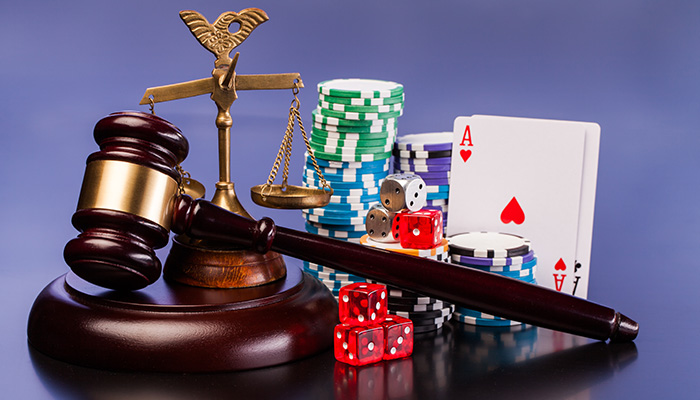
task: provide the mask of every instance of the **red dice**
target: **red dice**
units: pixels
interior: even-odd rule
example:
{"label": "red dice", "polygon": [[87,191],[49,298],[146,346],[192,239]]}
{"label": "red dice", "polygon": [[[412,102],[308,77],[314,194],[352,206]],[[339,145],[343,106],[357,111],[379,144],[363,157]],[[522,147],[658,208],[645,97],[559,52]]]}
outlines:
{"label": "red dice", "polygon": [[384,359],[388,360],[406,357],[412,354],[413,348],[413,324],[410,319],[395,315],[387,315],[384,321],[380,323],[384,327],[385,345]]}
{"label": "red dice", "polygon": [[380,399],[386,399],[384,364],[377,364],[361,366],[352,366],[340,362],[336,362],[334,370],[334,374],[335,400]]}
{"label": "red dice", "polygon": [[336,326],[334,332],[334,354],[336,359],[347,364],[358,366],[374,363],[382,360],[384,353],[384,328],[380,325],[354,326],[349,324],[341,323]]}
{"label": "red dice", "polygon": [[403,211],[397,214],[393,223],[399,227],[399,235],[400,243],[403,248],[424,249],[430,249],[435,247],[442,241],[443,233],[443,224],[442,211],[438,210],[426,210],[428,209],[413,212]]}
{"label": "red dice", "polygon": [[359,326],[375,324],[383,320],[387,313],[387,291],[384,285],[360,282],[342,287],[339,291],[339,310],[340,322]]}

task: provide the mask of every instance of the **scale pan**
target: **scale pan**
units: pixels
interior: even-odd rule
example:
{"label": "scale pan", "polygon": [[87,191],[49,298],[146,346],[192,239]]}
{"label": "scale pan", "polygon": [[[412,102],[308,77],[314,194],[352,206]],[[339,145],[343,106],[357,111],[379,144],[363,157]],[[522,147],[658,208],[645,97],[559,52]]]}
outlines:
{"label": "scale pan", "polygon": [[329,204],[333,189],[312,188],[289,185],[262,184],[251,188],[251,199],[257,204],[264,207],[283,209],[303,209],[323,207]]}

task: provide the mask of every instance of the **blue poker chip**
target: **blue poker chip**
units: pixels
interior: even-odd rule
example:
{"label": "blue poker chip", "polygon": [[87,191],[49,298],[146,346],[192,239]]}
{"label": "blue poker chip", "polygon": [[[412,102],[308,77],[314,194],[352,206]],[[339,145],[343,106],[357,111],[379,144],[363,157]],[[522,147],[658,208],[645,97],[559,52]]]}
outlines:
{"label": "blue poker chip", "polygon": [[[358,174],[354,169],[351,173],[328,173],[321,171],[324,178],[332,184],[337,182],[341,183],[371,182],[372,181],[376,182],[386,177],[389,174],[388,169],[377,173],[362,173]],[[305,179],[309,179],[320,180],[320,178],[314,169],[305,168],[303,175]]]}
{"label": "blue poker chip", "polygon": [[308,224],[314,227],[322,229],[343,231],[350,232],[364,232],[366,235],[366,229],[364,224],[349,224],[341,225],[329,224],[331,225],[309,221]]}
{"label": "blue poker chip", "polygon": [[535,254],[532,250],[522,256],[504,257],[495,257],[491,258],[487,257],[476,257],[461,255],[455,252],[452,244],[450,244],[451,256],[454,263],[477,266],[508,266],[528,263],[535,258]]}
{"label": "blue poker chip", "polygon": [[435,186],[427,185],[426,183],[426,189],[427,193],[440,193],[449,192],[450,185],[441,185]]}
{"label": "blue poker chip", "polygon": [[[317,158],[317,162],[319,166],[327,168],[332,168],[339,169],[343,168],[364,169],[368,170],[375,169],[381,169],[388,164],[388,159],[371,161],[355,162],[346,162],[326,160]],[[310,158],[306,152],[305,155],[307,158],[307,164],[311,163]]]}
{"label": "blue poker chip", "polygon": [[410,166],[431,165],[451,165],[451,157],[449,156],[433,158],[420,158],[422,159],[410,158],[398,157],[394,156],[394,164],[406,164]]}
{"label": "blue poker chip", "polygon": [[449,192],[439,192],[435,193],[427,193],[427,200],[433,200],[444,199],[448,199],[449,197]]}
{"label": "blue poker chip", "polygon": [[420,165],[416,165],[399,162],[395,160],[393,166],[395,171],[399,170],[405,172],[410,172],[418,174],[420,173],[435,172],[444,172],[451,171],[451,164],[440,164]]}
{"label": "blue poker chip", "polygon": [[[384,165],[371,166],[367,166],[359,168],[351,167],[342,167],[338,168],[330,167],[326,167],[319,165],[320,172],[324,174],[347,175],[377,174],[389,171],[390,167],[389,163],[385,161]],[[304,167],[307,170],[315,170],[315,168],[311,162],[307,160],[307,161]]]}
{"label": "blue poker chip", "polygon": [[368,211],[374,205],[379,203],[377,202],[373,202],[369,203],[330,203],[323,207],[318,208],[333,211],[358,211],[363,210]]}
{"label": "blue poker chip", "polygon": [[[326,180],[326,181],[334,191],[337,190],[365,189],[369,190],[372,188],[378,188],[380,184],[378,181],[374,180],[363,181],[353,182],[341,182]],[[307,176],[302,177],[302,182],[303,182],[309,185],[318,187],[322,187],[321,181]]]}
{"label": "blue poker chip", "polygon": [[316,215],[325,217],[336,218],[352,218],[357,217],[366,216],[369,210],[332,210],[324,208],[315,208],[313,209],[301,209],[302,213],[312,215]]}
{"label": "blue poker chip", "polygon": [[435,132],[433,133],[429,133],[411,134],[399,136],[396,143],[395,148],[399,150],[420,151],[443,151],[452,149],[453,132]]}
{"label": "blue poker chip", "polygon": [[499,320],[485,319],[464,315],[455,311],[452,315],[453,320],[463,323],[474,325],[485,326],[499,327],[520,325],[523,323],[519,322],[510,320]]}
{"label": "blue poker chip", "polygon": [[310,224],[308,221],[305,225],[306,231],[317,235],[329,237],[339,239],[358,239],[365,235],[367,231],[350,231],[334,229],[319,228]]}
{"label": "blue poker chip", "polygon": [[420,177],[424,180],[424,181],[426,185],[431,186],[450,185],[450,178],[432,178],[428,179]]}
{"label": "blue poker chip", "polygon": [[508,265],[491,265],[487,266],[485,265],[471,264],[462,260],[467,256],[462,256],[458,254],[451,254],[452,263],[464,266],[470,267],[489,272],[495,273],[510,272],[533,269],[537,264],[537,257],[534,257],[530,260],[523,263],[512,264]]}
{"label": "blue poker chip", "polygon": [[[338,197],[336,196],[347,197],[358,197],[375,196],[379,196],[379,187],[372,187],[368,188],[346,189],[338,188],[334,188],[332,197]],[[302,181],[302,186],[304,187],[317,188],[315,189],[321,188],[321,184],[310,184],[305,181]]]}
{"label": "blue poker chip", "polygon": [[379,202],[380,198],[379,194],[374,195],[356,196],[338,195],[334,193],[330,198],[330,203],[364,203]]}
{"label": "blue poker chip", "polygon": [[321,223],[331,225],[357,225],[365,223],[365,216],[336,218],[332,217],[327,217],[315,215],[307,214],[304,213],[303,215],[306,220],[312,222]]}

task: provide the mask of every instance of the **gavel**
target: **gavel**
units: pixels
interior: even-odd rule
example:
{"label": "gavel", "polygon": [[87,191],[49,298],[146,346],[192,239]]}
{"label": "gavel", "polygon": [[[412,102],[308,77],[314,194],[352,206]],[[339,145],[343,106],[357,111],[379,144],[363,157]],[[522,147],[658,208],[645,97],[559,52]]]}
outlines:
{"label": "gavel", "polygon": [[189,147],[186,139],[178,128],[160,117],[140,112],[117,112],[104,118],[95,125],[94,137],[101,150],[89,155],[77,210],[71,221],[81,233],[65,246],[64,258],[75,274],[96,285],[117,290],[137,290],[154,282],[160,277],[161,265],[153,250],[167,245],[170,230],[195,238],[229,243],[263,253],[271,250],[290,256],[407,289],[461,306],[529,324],[600,340],[629,341],[636,339],[639,327],[636,322],[613,309],[543,287],[458,265],[378,249],[277,226],[269,217],[256,221],[230,212],[201,199],[194,200],[181,192],[181,175],[177,167],[186,158]]}

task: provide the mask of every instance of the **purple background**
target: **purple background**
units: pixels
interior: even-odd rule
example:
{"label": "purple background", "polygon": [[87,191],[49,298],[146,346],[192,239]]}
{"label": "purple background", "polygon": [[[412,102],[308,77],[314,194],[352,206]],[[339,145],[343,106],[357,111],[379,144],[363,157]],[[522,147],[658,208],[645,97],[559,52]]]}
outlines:
{"label": "purple background", "polygon": [[[177,15],[179,10],[194,8],[212,21],[222,12],[254,6],[265,10],[270,18],[239,47],[238,73],[300,72],[306,85],[300,97],[306,129],[312,128],[310,114],[317,100],[315,84],[325,79],[357,77],[393,80],[405,85],[405,113],[399,120],[399,134],[451,130],[455,116],[483,114],[591,121],[601,124],[602,132],[589,299],[615,308],[640,321],[639,359],[614,378],[592,388],[591,397],[679,398],[699,391],[696,361],[700,356],[697,342],[700,274],[696,254],[700,247],[698,196],[700,161],[700,4],[696,1],[442,1],[426,2],[384,1],[263,1],[247,2],[121,1],[3,2],[0,30],[0,107],[2,202],[0,233],[2,292],[0,335],[0,383],[27,399],[48,396],[36,377],[26,352],[26,316],[37,293],[55,277],[67,271],[61,255],[64,244],[76,234],[69,221],[76,204],[87,155],[97,149],[91,135],[94,124],[104,115],[117,110],[148,108],[136,105],[147,87],[209,77],[214,58],[197,43]],[[281,225],[303,230],[303,220],[298,212],[270,210],[253,205],[247,188],[265,181],[284,132],[291,95],[288,91],[241,92],[233,107],[233,180],[244,206],[256,217],[271,216]],[[213,103],[206,96],[155,105],[158,114],[179,126],[190,139],[191,153],[184,167],[211,189],[218,175]],[[300,182],[303,146],[297,134],[291,181]]]}

